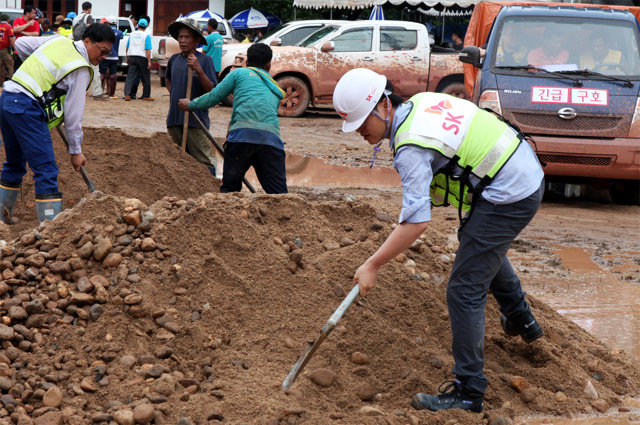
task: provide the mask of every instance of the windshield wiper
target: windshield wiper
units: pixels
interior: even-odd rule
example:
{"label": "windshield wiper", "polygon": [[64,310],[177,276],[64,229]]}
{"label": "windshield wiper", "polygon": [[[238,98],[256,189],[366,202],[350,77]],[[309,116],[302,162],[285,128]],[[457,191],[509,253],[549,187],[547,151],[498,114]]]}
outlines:
{"label": "windshield wiper", "polygon": [[574,82],[575,85],[579,87],[583,85],[581,79],[577,78],[572,78],[567,75],[563,73],[558,72],[550,71],[528,64],[529,65],[513,66],[496,66],[495,69],[519,70],[536,71],[542,72],[556,76],[564,79],[568,79]]}
{"label": "windshield wiper", "polygon": [[563,74],[594,76],[603,77],[608,79],[614,81],[624,82],[627,87],[634,87],[634,85],[630,79],[620,78],[593,71],[587,68],[582,70],[558,71]]}

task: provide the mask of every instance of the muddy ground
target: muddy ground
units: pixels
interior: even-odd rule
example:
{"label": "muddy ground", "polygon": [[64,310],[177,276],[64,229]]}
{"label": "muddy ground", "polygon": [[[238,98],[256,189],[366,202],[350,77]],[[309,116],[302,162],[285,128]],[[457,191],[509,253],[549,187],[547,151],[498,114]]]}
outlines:
{"label": "muddy ground", "polygon": [[[439,424],[522,423],[535,415],[622,414],[629,421],[636,421],[634,398],[640,387],[640,365],[627,351],[603,343],[535,297],[529,299],[547,337],[529,345],[502,334],[497,306],[491,298],[487,304],[486,373],[490,381],[484,414],[460,412],[418,412],[409,407],[410,396],[419,391],[434,392],[451,374],[450,336],[444,286],[455,252],[456,211],[441,209],[417,244],[382,270],[377,288],[365,299],[357,300],[288,392],[279,389],[290,367],[350,289],[353,272],[392,230],[398,211],[400,191],[356,188],[321,189],[294,186],[286,196],[216,194],[220,182],[171,143],[163,131],[168,99],[153,78],[156,102],[88,101],[85,118],[87,171],[102,192],[89,196],[80,176],[72,172],[60,140],[53,140],[61,170],[60,184],[68,211],[36,232],[32,182],[28,175],[15,214],[23,220],[19,225],[0,229],[8,245],[2,249],[0,352],[0,416],[18,423],[137,423],[376,424]],[[513,247],[511,256],[528,291],[549,294],[546,279],[571,280],[570,256],[559,255],[561,246],[587,249],[599,272],[630,285],[638,283],[638,208],[581,202],[569,203],[548,201]],[[370,148],[353,136],[339,133],[340,121],[327,110],[281,121],[287,150],[341,164],[366,165]],[[213,135],[223,140],[229,108],[212,109]],[[390,164],[389,152],[383,149],[381,164]]]}

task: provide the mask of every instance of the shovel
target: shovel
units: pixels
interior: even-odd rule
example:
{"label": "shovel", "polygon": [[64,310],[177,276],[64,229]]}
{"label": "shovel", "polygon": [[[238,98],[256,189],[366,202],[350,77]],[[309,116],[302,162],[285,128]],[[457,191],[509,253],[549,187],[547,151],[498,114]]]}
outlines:
{"label": "shovel", "polygon": [[[88,187],[91,192],[95,192],[96,190],[95,186],[85,170],[84,166],[82,166],[80,170],[81,175]],[[66,137],[65,131],[59,126],[56,127],[58,133],[68,149],[69,149],[69,146],[68,141]]]}
{"label": "shovel", "polygon": [[[185,111],[184,116],[183,130],[182,139],[182,150],[186,152],[187,139],[188,133],[188,129],[189,111]],[[192,83],[193,79],[193,70],[187,67],[188,71],[187,83],[186,94],[186,98],[190,100],[191,96]]]}
{"label": "shovel", "polygon": [[322,328],[320,333],[313,344],[303,352],[289,372],[282,384],[282,390],[286,391],[289,389],[297,377],[302,371],[313,355],[317,350],[319,346],[331,332],[337,323],[355,299],[359,293],[359,287],[357,283],[345,298]]}

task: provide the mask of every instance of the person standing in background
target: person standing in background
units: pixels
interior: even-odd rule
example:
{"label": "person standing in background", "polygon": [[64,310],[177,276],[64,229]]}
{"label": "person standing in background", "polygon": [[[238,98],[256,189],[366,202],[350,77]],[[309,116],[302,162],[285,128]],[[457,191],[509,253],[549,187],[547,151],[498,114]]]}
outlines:
{"label": "person standing in background", "polygon": [[[120,41],[123,37],[123,32],[116,28],[118,18],[111,16],[107,18],[107,22],[110,26],[114,33],[115,41],[112,45],[111,53],[99,63],[99,68],[101,84],[103,85],[107,82],[107,94],[110,99],[117,99],[115,93],[117,82],[117,70],[119,45]],[[109,72],[109,78],[107,81],[107,69]]]}
{"label": "person standing in background", "polygon": [[129,67],[124,92],[126,101],[132,100],[136,94],[132,90],[134,83],[137,78],[141,78],[143,86],[143,100],[151,101],[156,100],[150,96],[151,92],[150,74],[152,41],[150,36],[143,32],[149,24],[145,19],[141,18],[138,22],[138,29],[130,35],[127,45],[127,60]]}
{"label": "person standing in background", "polygon": [[206,37],[207,44],[203,46],[203,52],[209,55],[212,58],[214,65],[217,76],[221,71],[221,63],[223,43],[223,38],[219,33],[217,28],[218,26],[217,20],[213,18],[208,20],[207,26],[209,34]]}
{"label": "person standing in background", "polygon": [[[13,30],[17,41],[20,37],[27,36],[34,36],[36,37],[40,35],[40,27],[38,22],[35,18],[35,9],[31,6],[25,6],[24,11],[24,15],[15,19],[13,23]],[[16,52],[14,52],[14,72],[18,69],[22,63],[22,61]]]}
{"label": "person standing in background", "polygon": [[11,79],[14,71],[13,67],[14,65],[10,47],[15,49],[14,44],[15,38],[12,26],[8,22],[10,17],[3,12],[0,16],[0,87],[2,86],[5,80],[5,68],[7,72],[6,78]]}
{"label": "person standing in background", "polygon": [[51,36],[55,34],[53,30],[51,28],[49,19],[45,18],[44,17],[41,27],[41,36]]}

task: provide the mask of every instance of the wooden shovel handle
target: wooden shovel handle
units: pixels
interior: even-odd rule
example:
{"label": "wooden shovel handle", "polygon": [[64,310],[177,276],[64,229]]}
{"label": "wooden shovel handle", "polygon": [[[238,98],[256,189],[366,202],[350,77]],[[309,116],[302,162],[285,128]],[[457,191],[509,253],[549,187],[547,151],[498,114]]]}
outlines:
{"label": "wooden shovel handle", "polygon": [[[186,147],[188,131],[189,117],[189,111],[185,111],[183,127],[182,142],[182,150],[186,152]],[[191,100],[191,93],[193,77],[193,72],[191,68],[187,67],[188,71],[187,83],[186,96],[187,99]]]}

